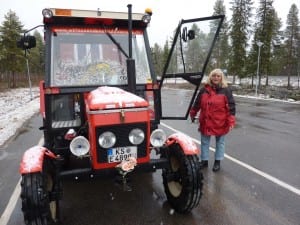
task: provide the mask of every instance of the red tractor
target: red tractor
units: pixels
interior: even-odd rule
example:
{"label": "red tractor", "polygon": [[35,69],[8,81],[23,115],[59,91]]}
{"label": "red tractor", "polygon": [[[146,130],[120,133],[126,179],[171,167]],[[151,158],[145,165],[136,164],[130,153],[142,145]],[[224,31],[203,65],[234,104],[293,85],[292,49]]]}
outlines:
{"label": "red tractor", "polygon": [[[148,39],[147,29],[152,13],[148,8],[144,13],[132,13],[132,6],[128,5],[128,12],[115,12],[66,9],[43,9],[45,49],[45,79],[40,82],[40,111],[43,121],[44,142],[42,146],[35,146],[25,151],[20,166],[20,172],[22,176],[21,188],[22,210],[26,224],[50,224],[59,221],[59,202],[62,197],[62,180],[66,177],[95,177],[100,176],[120,177],[125,189],[128,172],[133,176],[136,171],[151,172],[161,169],[164,189],[169,203],[178,213],[187,213],[198,205],[202,194],[203,177],[198,164],[199,147],[188,136],[178,132],[167,135],[160,125],[161,119],[187,119],[189,108],[194,100],[206,68],[224,16],[216,16],[180,21],[175,33],[169,56],[161,76],[155,74],[150,46]],[[18,44],[25,50],[35,46],[35,40],[30,36],[24,36]],[[182,96],[182,92],[189,92],[188,97]],[[181,115],[182,107],[187,107]]]}

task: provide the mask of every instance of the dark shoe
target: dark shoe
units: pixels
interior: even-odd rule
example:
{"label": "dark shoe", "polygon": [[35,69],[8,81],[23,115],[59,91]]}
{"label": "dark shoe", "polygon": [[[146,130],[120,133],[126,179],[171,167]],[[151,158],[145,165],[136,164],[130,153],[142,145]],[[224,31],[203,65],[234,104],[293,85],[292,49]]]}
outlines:
{"label": "dark shoe", "polygon": [[207,168],[208,166],[208,160],[202,160],[200,163],[200,169]]}
{"label": "dark shoe", "polygon": [[213,167],[212,171],[213,169],[213,172],[215,172],[219,171],[221,167],[220,166],[220,160],[215,160]]}

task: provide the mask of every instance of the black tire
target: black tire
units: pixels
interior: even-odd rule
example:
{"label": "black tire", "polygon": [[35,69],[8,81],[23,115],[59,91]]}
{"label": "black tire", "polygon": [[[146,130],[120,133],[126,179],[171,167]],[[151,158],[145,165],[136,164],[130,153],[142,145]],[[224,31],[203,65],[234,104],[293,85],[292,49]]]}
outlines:
{"label": "black tire", "polygon": [[43,167],[43,172],[40,172],[25,174],[22,175],[21,188],[22,212],[23,210],[24,220],[26,225],[43,225],[58,224],[59,204],[58,200],[51,200],[50,194],[54,187],[54,182],[53,175],[48,170],[46,164]]}
{"label": "black tire", "polygon": [[169,203],[173,209],[180,213],[188,213],[194,208],[198,206],[200,199],[202,195],[203,177],[202,173],[200,171],[198,159],[197,155],[185,155],[183,151],[179,145],[175,144],[169,148],[169,158],[170,168],[164,168],[162,174],[164,187],[167,198]]}

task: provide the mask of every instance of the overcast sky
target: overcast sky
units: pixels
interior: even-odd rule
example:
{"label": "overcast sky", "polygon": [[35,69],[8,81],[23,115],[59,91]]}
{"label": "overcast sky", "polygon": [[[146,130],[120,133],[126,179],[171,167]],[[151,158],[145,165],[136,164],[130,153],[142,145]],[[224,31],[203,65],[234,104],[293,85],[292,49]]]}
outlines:
{"label": "overcast sky", "polygon": [[[156,43],[163,45],[167,39],[172,33],[181,19],[187,19],[203,17],[212,15],[215,2],[215,0],[180,0],[182,1],[158,0],[0,0],[1,5],[0,10],[0,22],[1,26],[4,19],[4,15],[7,14],[10,9],[15,12],[24,26],[25,29],[30,29],[38,25],[42,24],[42,15],[41,13],[43,8],[66,8],[81,9],[96,10],[99,8],[104,11],[127,11],[127,5],[132,3],[132,12],[144,12],[145,8],[151,8],[153,12],[152,20],[149,29],[149,33],[148,33],[151,44]],[[284,25],[286,20],[287,15],[292,4],[295,3],[300,11],[300,0],[274,0],[274,6]],[[228,3],[232,0],[224,0],[226,7],[226,13],[231,16],[230,4]],[[256,7],[259,1],[260,0],[254,0]]]}

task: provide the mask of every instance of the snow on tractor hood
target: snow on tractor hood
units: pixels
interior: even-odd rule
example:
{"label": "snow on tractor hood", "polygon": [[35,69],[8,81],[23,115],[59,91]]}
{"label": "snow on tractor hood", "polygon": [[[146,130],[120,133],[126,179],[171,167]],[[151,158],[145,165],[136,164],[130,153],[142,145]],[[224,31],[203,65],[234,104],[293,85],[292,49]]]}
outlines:
{"label": "snow on tractor hood", "polygon": [[90,92],[87,97],[87,105],[90,111],[91,110],[116,109],[125,108],[147,107],[149,106],[148,102],[144,99],[138,96],[119,88],[115,87],[102,86]]}

